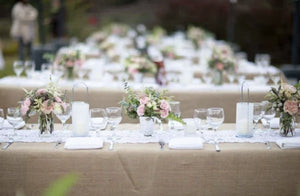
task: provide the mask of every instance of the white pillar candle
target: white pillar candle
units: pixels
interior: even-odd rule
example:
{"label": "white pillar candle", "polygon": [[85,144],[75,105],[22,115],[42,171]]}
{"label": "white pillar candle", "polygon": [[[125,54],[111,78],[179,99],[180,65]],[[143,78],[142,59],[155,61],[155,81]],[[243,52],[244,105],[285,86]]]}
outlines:
{"label": "white pillar candle", "polygon": [[88,104],[84,102],[72,102],[72,128],[73,136],[86,136],[88,135],[89,127],[89,104]]}

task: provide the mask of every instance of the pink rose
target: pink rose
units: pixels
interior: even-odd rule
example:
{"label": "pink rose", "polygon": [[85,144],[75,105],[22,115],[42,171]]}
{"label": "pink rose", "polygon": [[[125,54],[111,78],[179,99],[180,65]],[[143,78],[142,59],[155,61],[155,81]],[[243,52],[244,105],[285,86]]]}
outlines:
{"label": "pink rose", "polygon": [[284,91],[291,93],[294,93],[298,90],[293,86],[289,84],[285,83],[281,85],[283,86],[282,87]]}
{"label": "pink rose", "polygon": [[61,98],[56,96],[55,99],[56,102],[61,103],[62,102]]}
{"label": "pink rose", "polygon": [[138,116],[143,116],[145,111],[145,106],[144,105],[140,105],[137,109],[137,112]]}
{"label": "pink rose", "polygon": [[29,107],[31,103],[30,99],[28,98],[27,97],[23,103],[25,106]]}
{"label": "pink rose", "polygon": [[140,98],[140,103],[141,105],[145,105],[149,103],[150,99],[148,97],[144,96]]}
{"label": "pink rose", "polygon": [[133,75],[134,74],[138,73],[138,70],[134,68],[130,67],[129,66],[128,71],[129,73]]}
{"label": "pink rose", "polygon": [[37,91],[37,95],[40,95],[46,93],[48,91],[45,89],[38,89]]}
{"label": "pink rose", "polygon": [[83,61],[79,59],[80,60],[76,60],[74,63],[74,64],[79,66],[80,68],[82,66],[83,62]]}
{"label": "pink rose", "polygon": [[48,106],[48,100],[44,101],[42,104],[41,111],[45,114],[49,114],[53,111],[54,107],[53,104],[52,104]]}
{"label": "pink rose", "polygon": [[73,67],[74,64],[72,60],[68,60],[66,63],[66,66],[69,67]]}
{"label": "pink rose", "polygon": [[288,101],[285,101],[284,106],[284,112],[286,112],[290,114],[291,115],[293,115],[297,113],[298,111],[298,105],[297,101],[290,100],[286,100]]}
{"label": "pink rose", "polygon": [[221,71],[222,70],[224,69],[224,64],[219,62],[216,64],[216,69]]}
{"label": "pink rose", "polygon": [[165,110],[170,111],[170,107],[169,103],[165,100],[162,100],[160,106],[161,109]]}
{"label": "pink rose", "polygon": [[23,104],[22,103],[21,110],[22,115],[26,115],[27,111],[28,113],[29,107],[27,105]]}
{"label": "pink rose", "polygon": [[160,112],[161,118],[165,118],[168,117],[169,113],[169,111],[167,110],[160,110]]}

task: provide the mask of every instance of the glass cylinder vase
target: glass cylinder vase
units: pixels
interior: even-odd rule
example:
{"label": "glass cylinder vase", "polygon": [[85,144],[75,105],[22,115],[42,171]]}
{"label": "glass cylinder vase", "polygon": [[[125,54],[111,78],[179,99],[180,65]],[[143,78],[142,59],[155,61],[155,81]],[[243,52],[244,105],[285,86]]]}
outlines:
{"label": "glass cylinder vase", "polygon": [[291,137],[296,135],[295,128],[295,117],[286,112],[282,112],[280,115],[280,135],[284,137]]}
{"label": "glass cylinder vase", "polygon": [[54,123],[53,116],[52,112],[49,114],[40,113],[38,118],[38,122],[40,134],[40,136],[50,136],[52,133],[54,129]]}
{"label": "glass cylinder vase", "polygon": [[74,78],[74,67],[67,67],[66,70],[66,75],[68,80],[73,80]]}
{"label": "glass cylinder vase", "polygon": [[214,70],[213,76],[213,80],[212,80],[215,85],[222,85],[223,83],[223,71],[220,71],[216,70],[215,72]]}
{"label": "glass cylinder vase", "polygon": [[149,137],[153,135],[155,123],[154,118],[148,117],[139,117],[140,123],[140,124],[141,131],[144,135],[145,136]]}

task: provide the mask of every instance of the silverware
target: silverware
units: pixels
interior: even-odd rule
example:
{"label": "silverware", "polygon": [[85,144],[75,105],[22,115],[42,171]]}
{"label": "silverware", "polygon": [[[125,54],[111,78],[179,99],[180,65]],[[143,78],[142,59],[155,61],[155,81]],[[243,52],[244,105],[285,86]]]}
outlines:
{"label": "silverware", "polygon": [[266,144],[268,150],[272,149],[271,148],[269,142],[268,141],[264,143]]}
{"label": "silverware", "polygon": [[13,141],[8,142],[4,147],[3,145],[2,150],[6,150],[12,143],[13,145]]}
{"label": "silverware", "polygon": [[58,140],[55,145],[55,149],[59,148],[57,147],[63,142],[61,140]]}
{"label": "silverware", "polygon": [[114,141],[112,139],[110,142],[109,150],[113,150],[114,145]]}
{"label": "silverware", "polygon": [[220,152],[221,151],[219,146],[217,142],[214,142],[215,147],[216,151],[216,152]]}
{"label": "silverware", "polygon": [[164,150],[165,141],[161,139],[162,140],[159,140],[160,149],[163,150]]}

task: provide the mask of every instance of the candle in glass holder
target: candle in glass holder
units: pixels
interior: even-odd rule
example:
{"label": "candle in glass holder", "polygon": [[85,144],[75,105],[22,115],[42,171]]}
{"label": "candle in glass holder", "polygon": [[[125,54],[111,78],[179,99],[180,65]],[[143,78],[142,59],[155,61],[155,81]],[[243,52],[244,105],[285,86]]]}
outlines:
{"label": "candle in glass holder", "polygon": [[72,128],[73,136],[78,136],[78,137],[82,136],[86,136],[88,135],[89,125],[89,104],[88,104],[84,102],[72,102]]}

